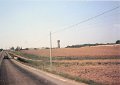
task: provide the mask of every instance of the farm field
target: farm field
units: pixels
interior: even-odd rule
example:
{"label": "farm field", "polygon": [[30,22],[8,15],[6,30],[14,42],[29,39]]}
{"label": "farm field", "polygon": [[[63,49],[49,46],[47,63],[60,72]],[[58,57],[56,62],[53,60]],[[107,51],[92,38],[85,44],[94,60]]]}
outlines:
{"label": "farm field", "polygon": [[[74,48],[69,48],[53,49],[53,63],[52,72],[78,81],[86,82],[91,85],[120,85],[120,50],[120,46],[95,46],[97,47],[92,47]],[[32,62],[32,65],[31,63],[27,63],[29,64],[36,67],[44,70],[49,69],[49,50],[47,49],[43,49],[41,50],[24,50],[19,52],[20,55],[21,53],[24,57],[33,59],[35,59],[31,57],[31,55],[34,57],[38,57],[38,60],[42,60],[43,61]],[[93,83],[94,82],[96,83]]]}
{"label": "farm field", "polygon": [[[120,56],[120,45],[115,45],[117,46],[112,45],[110,46],[97,46],[89,47],[75,48],[64,48],[56,49],[52,49],[52,56],[66,56],[70,57],[71,55],[71,57],[75,56],[80,57],[78,56],[83,57],[87,57],[85,56],[92,57],[111,57],[115,56],[113,57],[117,56],[116,57]],[[31,54],[34,54],[40,56],[49,56],[49,49],[42,49],[40,50],[25,50],[21,51],[23,52]]]}
{"label": "farm field", "polygon": [[54,63],[59,65],[55,65],[55,68],[56,72],[62,72],[68,74],[72,76],[74,76],[84,79],[92,80],[96,82],[102,83],[104,85],[104,84],[107,85],[119,85],[120,83],[119,78],[120,80],[120,59],[118,60],[76,60],[70,61],[72,60],[68,61],[70,60],[60,61],[54,61],[56,62]]}

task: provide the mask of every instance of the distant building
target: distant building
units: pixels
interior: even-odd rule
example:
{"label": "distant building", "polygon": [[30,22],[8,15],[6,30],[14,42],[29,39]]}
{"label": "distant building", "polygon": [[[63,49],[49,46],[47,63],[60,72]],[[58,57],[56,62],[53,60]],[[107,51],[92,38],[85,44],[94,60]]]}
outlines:
{"label": "distant building", "polygon": [[58,48],[60,48],[60,40],[57,40]]}

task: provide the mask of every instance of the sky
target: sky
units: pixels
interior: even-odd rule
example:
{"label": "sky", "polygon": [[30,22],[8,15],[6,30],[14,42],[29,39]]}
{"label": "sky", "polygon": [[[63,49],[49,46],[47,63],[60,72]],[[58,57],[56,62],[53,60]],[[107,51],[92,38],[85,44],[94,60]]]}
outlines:
{"label": "sky", "polygon": [[[62,1],[56,0],[58,1],[52,0],[53,1],[26,0],[0,0],[0,48],[9,48],[13,46],[15,47],[18,46],[25,48],[30,48],[34,47],[36,48],[45,47],[49,47],[49,33],[55,33],[53,34],[52,35],[52,43],[53,47],[57,47],[57,40],[61,40],[61,47],[65,47],[69,45],[81,44],[88,43],[86,44],[93,43],[113,43],[117,41],[115,40],[120,40],[120,8],[105,14],[101,16],[88,21],[80,24],[76,26],[69,28],[72,24],[73,25],[92,17],[114,8],[118,6],[120,6],[120,2],[118,1],[82,1],[76,0],[74,1],[70,0]],[[65,28],[69,29],[63,30]]]}

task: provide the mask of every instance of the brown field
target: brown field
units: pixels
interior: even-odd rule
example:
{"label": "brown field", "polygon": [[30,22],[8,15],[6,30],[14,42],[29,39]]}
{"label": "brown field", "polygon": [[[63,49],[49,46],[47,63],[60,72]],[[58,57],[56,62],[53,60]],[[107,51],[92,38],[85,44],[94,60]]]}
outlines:
{"label": "brown field", "polygon": [[[90,56],[95,57],[101,57],[116,56],[120,56],[120,45],[115,45],[117,46],[113,45],[111,46],[99,46],[89,47],[75,48],[64,48],[56,49],[52,49],[52,56],[73,56],[71,57],[75,56],[79,56],[82,57],[83,56],[87,56],[92,57]],[[39,50],[27,50],[21,51],[26,53],[33,54],[43,56],[49,56],[49,49],[43,49]]]}
{"label": "brown field", "polygon": [[70,75],[73,76],[79,77],[83,79],[93,80],[93,81],[108,85],[119,85],[120,83],[120,59],[107,59],[105,60],[56,60],[52,61],[55,63],[55,68],[56,72],[62,72]]}
{"label": "brown field", "polygon": [[73,65],[69,66],[71,65],[67,66],[68,67],[64,66],[56,67],[56,71],[59,72],[67,73],[67,74],[78,77],[85,79],[92,80],[96,82],[102,83],[104,85],[104,84],[109,85],[120,85],[120,80],[119,82],[120,78],[120,65],[106,65],[108,66],[103,65],[91,66],[93,65],[89,66],[87,66]]}
{"label": "brown field", "polygon": [[[92,80],[95,82],[100,83],[107,85],[120,85],[120,52],[120,46],[97,46],[95,47],[91,47],[73,48],[69,48],[53,49],[53,51],[52,55],[55,56],[65,56],[69,59],[65,59],[61,60],[61,59],[56,60],[58,59],[53,60],[53,63],[54,71],[59,72],[60,72],[71,75],[71,76],[78,77],[83,79]],[[24,50],[21,52],[25,53],[37,55],[42,56],[49,56],[49,49],[44,49],[40,50]],[[86,56],[90,57],[94,57],[96,58],[94,59],[77,59],[73,60],[68,58],[71,57],[76,57],[74,56],[81,57],[86,57]],[[98,59],[96,57],[101,57],[106,59]],[[114,59],[110,58],[112,57],[116,57]]]}

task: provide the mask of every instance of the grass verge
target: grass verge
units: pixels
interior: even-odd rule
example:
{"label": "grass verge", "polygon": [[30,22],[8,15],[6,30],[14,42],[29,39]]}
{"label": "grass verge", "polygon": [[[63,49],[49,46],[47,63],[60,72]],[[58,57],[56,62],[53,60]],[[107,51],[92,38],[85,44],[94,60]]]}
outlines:
{"label": "grass verge", "polygon": [[37,62],[29,60],[25,60],[20,58],[18,58],[18,62],[19,61],[30,66],[41,69],[41,70],[54,74],[59,75],[66,78],[77,81],[77,82],[81,82],[91,85],[103,85],[103,84],[95,82],[92,80],[83,79],[79,77],[75,76],[72,76],[68,74],[61,72],[56,72],[53,68],[52,71],[49,67],[49,62],[41,61],[43,62]]}

